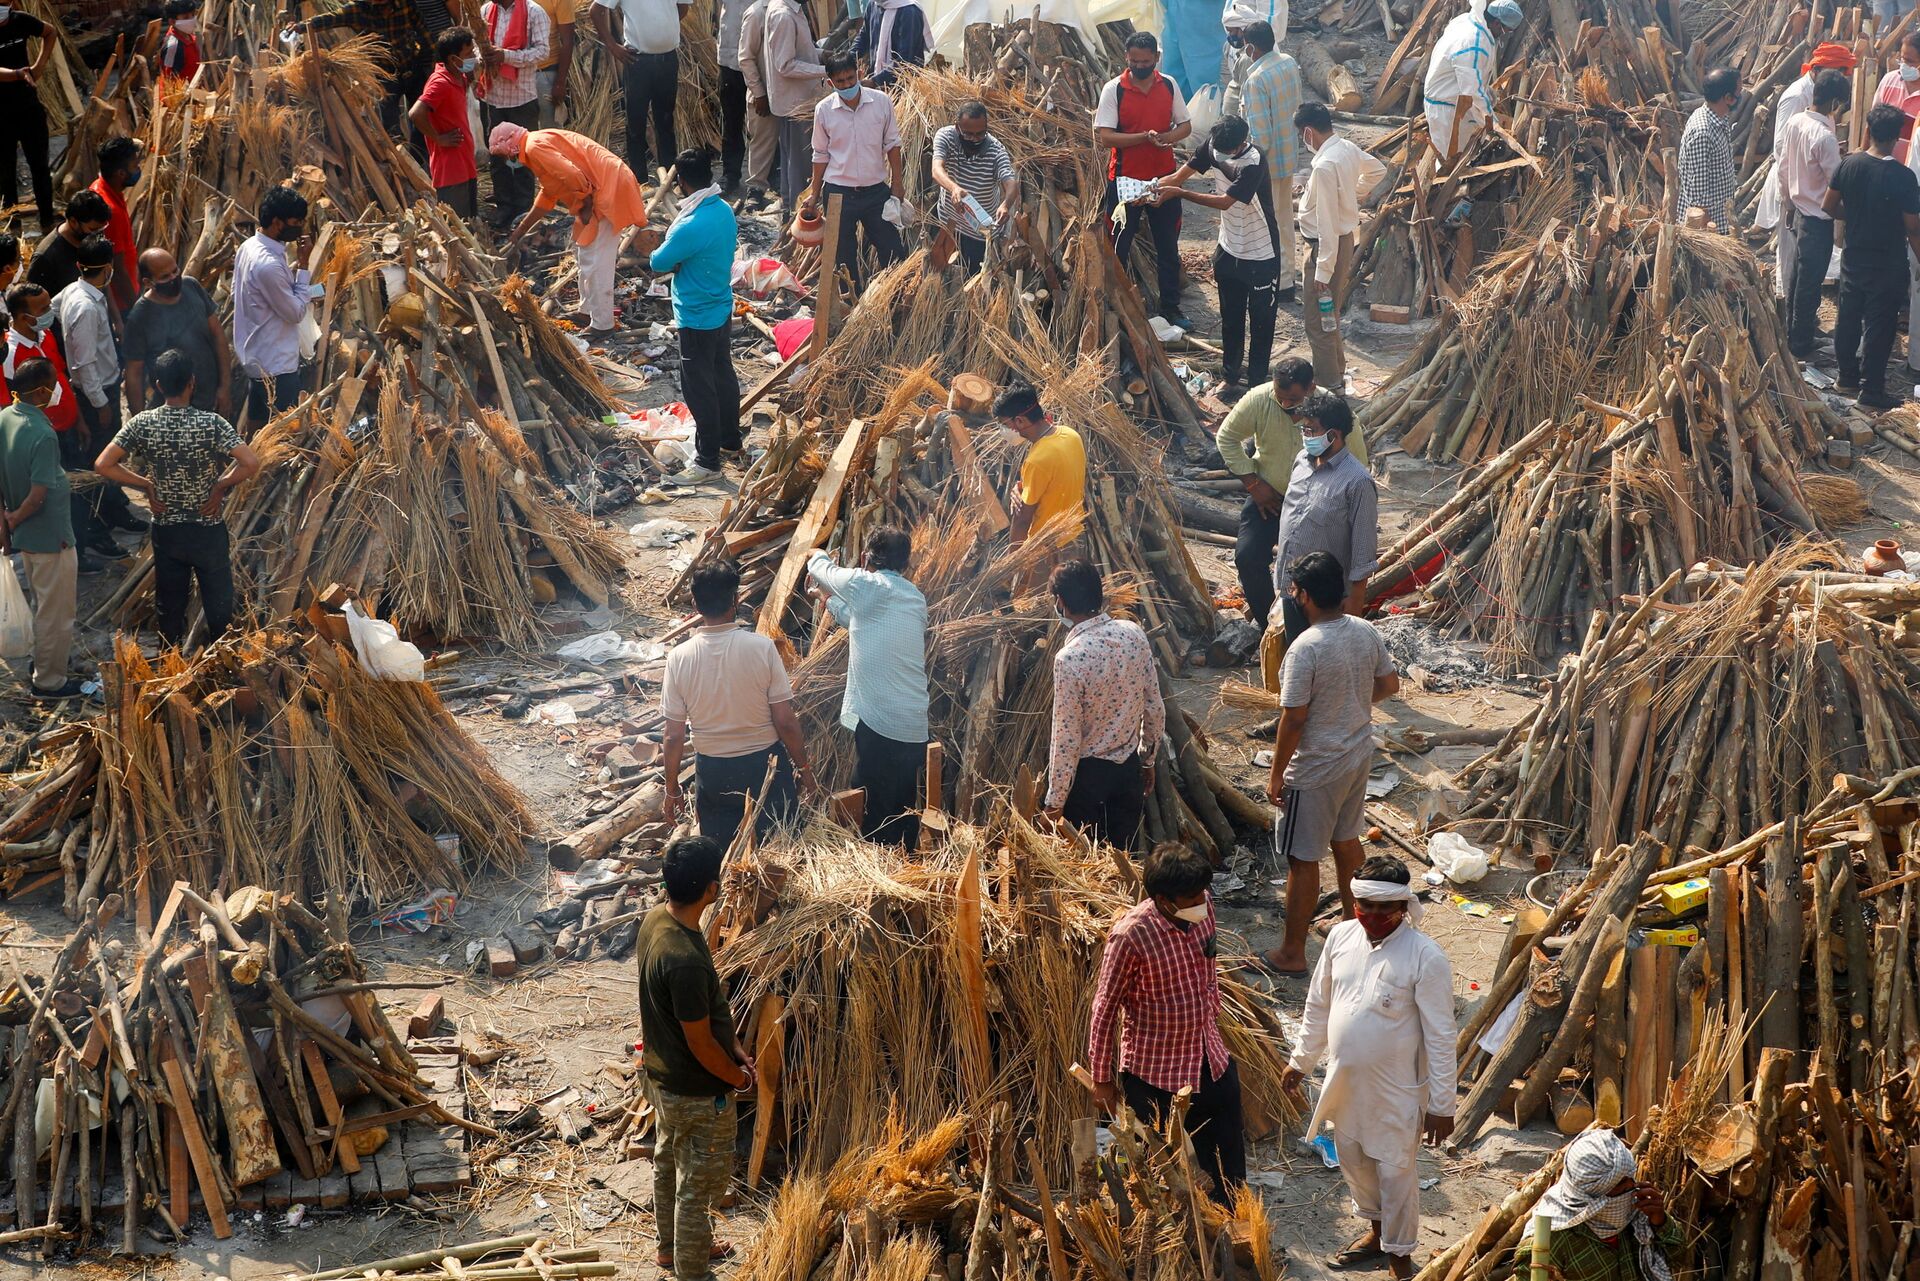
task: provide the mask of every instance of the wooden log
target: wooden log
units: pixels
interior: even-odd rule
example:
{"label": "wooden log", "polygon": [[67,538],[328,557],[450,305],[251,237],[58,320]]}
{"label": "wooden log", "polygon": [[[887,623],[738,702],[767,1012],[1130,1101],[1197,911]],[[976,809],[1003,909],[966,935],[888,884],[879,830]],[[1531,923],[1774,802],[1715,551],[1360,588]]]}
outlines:
{"label": "wooden log", "polygon": [[1755,1124],[1755,1146],[1752,1160],[1754,1185],[1736,1205],[1726,1270],[1727,1277],[1750,1278],[1758,1273],[1763,1247],[1763,1234],[1768,1208],[1773,1201],[1774,1160],[1787,1081],[1795,1057],[1790,1051],[1776,1047],[1763,1049],[1754,1084]]}
{"label": "wooden log", "polygon": [[1619,919],[1609,918],[1602,923],[1598,940],[1574,988],[1566,1013],[1545,1052],[1534,1066],[1514,1106],[1515,1125],[1524,1127],[1558,1081],[1560,1070],[1568,1064],[1586,1033],[1587,1021],[1592,1015],[1602,984],[1616,957],[1625,947],[1625,927]]}
{"label": "wooden log", "polygon": [[1804,910],[1801,900],[1799,816],[1787,817],[1782,835],[1769,842],[1767,856],[1767,928],[1761,989],[1769,994],[1768,1004],[1760,1016],[1759,1036],[1762,1046],[1796,1050],[1800,1047],[1800,1018],[1799,981],[1803,954]]}
{"label": "wooden log", "polygon": [[1625,1099],[1628,971],[1627,952],[1623,949],[1615,952],[1602,982],[1595,1014],[1593,1049],[1593,1119],[1604,1125],[1616,1128],[1623,1124]]}
{"label": "wooden log", "polygon": [[1305,36],[1283,42],[1292,48],[1306,82],[1332,110],[1347,112],[1359,111],[1363,98],[1357,82],[1344,66],[1337,62],[1316,37]]}
{"label": "wooden log", "polygon": [[549,845],[548,856],[551,865],[563,871],[575,870],[584,862],[603,857],[623,839],[647,823],[659,821],[664,817],[665,792],[661,782],[651,780],[638,787],[612,809]]}

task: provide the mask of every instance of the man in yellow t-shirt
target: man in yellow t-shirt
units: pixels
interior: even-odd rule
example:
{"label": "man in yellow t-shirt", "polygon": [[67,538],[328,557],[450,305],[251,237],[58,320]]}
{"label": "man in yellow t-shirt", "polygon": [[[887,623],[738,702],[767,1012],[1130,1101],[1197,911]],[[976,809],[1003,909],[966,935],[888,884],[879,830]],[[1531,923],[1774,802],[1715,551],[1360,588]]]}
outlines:
{"label": "man in yellow t-shirt", "polygon": [[547,59],[538,66],[536,80],[540,110],[539,124],[543,128],[551,128],[560,122],[557,114],[560,108],[567,103],[569,91],[569,75],[575,47],[575,27],[577,0],[535,0],[547,14],[551,23],[550,51]]}
{"label": "man in yellow t-shirt", "polygon": [[1009,535],[1013,546],[1018,546],[1034,531],[1062,518],[1072,519],[1083,515],[1086,480],[1086,454],[1082,438],[1071,428],[1054,423],[1042,407],[1037,394],[1031,387],[1012,386],[999,397],[992,411],[1002,424],[1029,442],[1011,515]]}

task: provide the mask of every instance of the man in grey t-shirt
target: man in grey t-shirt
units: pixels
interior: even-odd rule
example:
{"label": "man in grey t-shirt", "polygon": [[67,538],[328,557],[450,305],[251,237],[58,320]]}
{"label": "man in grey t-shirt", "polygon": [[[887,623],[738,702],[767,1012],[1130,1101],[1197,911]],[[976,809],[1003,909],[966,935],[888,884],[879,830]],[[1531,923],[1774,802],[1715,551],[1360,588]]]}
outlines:
{"label": "man in grey t-shirt", "polygon": [[1400,684],[1379,632],[1369,623],[1346,613],[1349,579],[1341,564],[1326,551],[1313,551],[1289,563],[1290,599],[1303,612],[1308,625],[1287,652],[1281,678],[1281,705],[1268,793],[1280,811],[1275,830],[1275,850],[1287,859],[1284,942],[1265,956],[1269,968],[1288,977],[1306,977],[1306,941],[1320,894],[1319,862],[1331,851],[1346,917],[1355,914],[1349,883],[1360,862],[1366,784],[1373,757],[1371,706],[1397,693]]}
{"label": "man in grey t-shirt", "polygon": [[1364,610],[1368,577],[1378,568],[1378,489],[1369,470],[1345,445],[1353,436],[1354,420],[1350,406],[1340,394],[1322,389],[1291,414],[1300,428],[1302,447],[1289,478],[1280,515],[1274,577],[1281,610],[1277,619],[1270,618],[1269,629],[1283,624],[1287,643],[1297,640],[1306,625],[1305,616],[1288,596],[1286,572],[1294,561],[1312,551],[1328,552],[1348,573],[1345,609],[1357,616]]}

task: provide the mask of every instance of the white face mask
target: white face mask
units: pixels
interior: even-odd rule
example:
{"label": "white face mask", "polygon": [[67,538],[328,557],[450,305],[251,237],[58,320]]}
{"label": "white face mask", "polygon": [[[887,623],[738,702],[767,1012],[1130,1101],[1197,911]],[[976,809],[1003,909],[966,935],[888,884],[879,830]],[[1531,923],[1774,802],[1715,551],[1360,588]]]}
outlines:
{"label": "white face mask", "polygon": [[1180,920],[1196,924],[1205,923],[1208,917],[1208,908],[1205,902],[1193,906],[1176,909],[1175,916]]}
{"label": "white face mask", "polygon": [[1920,66],[1903,63],[1898,68],[1900,77],[1903,82],[1910,83],[1920,80]]}
{"label": "white face mask", "polygon": [[10,6],[0,5],[0,23],[4,23],[10,19],[12,10]]}
{"label": "white face mask", "polygon": [[190,17],[182,17],[175,20],[173,24],[175,30],[183,34],[193,34],[197,29],[197,19]]}

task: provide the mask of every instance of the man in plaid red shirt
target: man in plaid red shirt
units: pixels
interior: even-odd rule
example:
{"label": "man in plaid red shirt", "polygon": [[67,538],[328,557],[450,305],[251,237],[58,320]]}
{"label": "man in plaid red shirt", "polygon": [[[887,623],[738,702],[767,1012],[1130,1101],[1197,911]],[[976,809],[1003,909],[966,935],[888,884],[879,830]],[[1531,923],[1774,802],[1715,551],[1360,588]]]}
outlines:
{"label": "man in plaid red shirt", "polygon": [[[1109,935],[1093,1000],[1089,1055],[1096,1102],[1113,1114],[1123,1093],[1129,1108],[1151,1123],[1159,1125],[1175,1092],[1190,1086],[1194,1092],[1185,1123],[1201,1168],[1214,1178],[1213,1197],[1226,1205],[1247,1175],[1240,1081],[1219,1030],[1220,994],[1216,959],[1216,924],[1208,890],[1213,872],[1205,859],[1184,845],[1165,842],[1148,855],[1142,876],[1147,897],[1116,922]],[[1114,1024],[1123,1009],[1126,1017],[1120,1039],[1117,1081],[1114,1054]]]}

